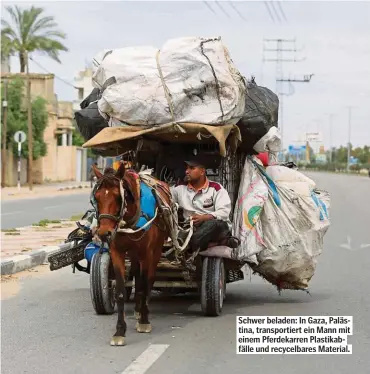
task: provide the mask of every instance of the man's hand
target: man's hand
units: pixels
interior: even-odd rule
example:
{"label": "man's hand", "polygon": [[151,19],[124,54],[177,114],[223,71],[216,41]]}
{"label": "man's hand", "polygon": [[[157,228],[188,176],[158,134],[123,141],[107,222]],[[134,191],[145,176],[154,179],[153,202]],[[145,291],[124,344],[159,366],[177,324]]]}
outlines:
{"label": "man's hand", "polygon": [[195,226],[197,226],[203,222],[206,221],[213,219],[214,219],[214,216],[210,214],[205,214],[201,215],[195,214],[191,216],[191,217]]}

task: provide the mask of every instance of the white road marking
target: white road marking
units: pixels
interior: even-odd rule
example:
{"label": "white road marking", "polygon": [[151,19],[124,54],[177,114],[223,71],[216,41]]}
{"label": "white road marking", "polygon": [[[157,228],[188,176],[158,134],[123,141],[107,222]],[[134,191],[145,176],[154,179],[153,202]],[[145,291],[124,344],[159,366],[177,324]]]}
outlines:
{"label": "white road marking", "polygon": [[165,352],[169,345],[165,344],[152,344],[136,359],[121,373],[124,374],[144,374],[157,359]]}
{"label": "white road marking", "polygon": [[23,211],[12,211],[14,212],[2,213],[1,214],[2,216],[15,214],[24,213]]}
{"label": "white road marking", "polygon": [[49,206],[43,208],[46,210],[56,208],[62,207],[65,205],[53,205],[55,206]]}

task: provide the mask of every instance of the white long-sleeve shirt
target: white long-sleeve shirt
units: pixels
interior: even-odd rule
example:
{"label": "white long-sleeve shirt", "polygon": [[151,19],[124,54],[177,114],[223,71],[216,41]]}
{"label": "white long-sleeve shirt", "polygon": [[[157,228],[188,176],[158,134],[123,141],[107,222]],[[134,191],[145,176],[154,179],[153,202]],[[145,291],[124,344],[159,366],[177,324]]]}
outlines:
{"label": "white long-sleeve shirt", "polygon": [[211,181],[207,180],[203,188],[197,192],[190,186],[186,185],[182,185],[171,187],[171,191],[174,201],[180,205],[184,210],[184,218],[187,219],[194,214],[211,214],[217,219],[225,221],[231,230],[230,211],[231,213],[231,201],[228,193],[224,187],[218,183]]}

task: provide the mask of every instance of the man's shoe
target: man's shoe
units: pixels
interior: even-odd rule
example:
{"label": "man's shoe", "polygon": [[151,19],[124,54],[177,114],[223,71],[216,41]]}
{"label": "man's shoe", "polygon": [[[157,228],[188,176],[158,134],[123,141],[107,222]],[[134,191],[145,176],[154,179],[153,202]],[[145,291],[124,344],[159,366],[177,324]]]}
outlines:
{"label": "man's shoe", "polygon": [[227,238],[226,241],[225,245],[231,248],[235,248],[240,247],[238,246],[242,243],[241,242],[238,238],[231,236]]}

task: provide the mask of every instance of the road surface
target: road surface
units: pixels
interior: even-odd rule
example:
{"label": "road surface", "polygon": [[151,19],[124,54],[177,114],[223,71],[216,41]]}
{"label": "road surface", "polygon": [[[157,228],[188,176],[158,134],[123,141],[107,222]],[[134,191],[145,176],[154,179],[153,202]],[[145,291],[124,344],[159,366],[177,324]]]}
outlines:
{"label": "road surface", "polygon": [[[150,335],[136,333],[134,329],[133,304],[129,303],[126,308],[128,319],[127,347],[109,347],[110,339],[115,330],[116,316],[98,316],[94,314],[89,293],[89,277],[85,274],[72,274],[69,268],[50,273],[47,267],[40,267],[38,273],[30,273],[28,278],[5,282],[2,286],[2,374],[34,373],[41,374],[129,373],[142,374],[226,374],[264,374],[268,373],[301,374],[368,374],[370,365],[370,326],[369,322],[370,304],[370,234],[369,221],[370,182],[367,178],[319,174],[315,174],[314,178],[322,188],[329,190],[332,194],[332,225],[325,239],[325,248],[318,261],[316,273],[311,282],[310,296],[304,292],[284,291],[280,296],[273,287],[255,276],[229,286],[222,316],[217,318],[206,318],[201,315],[198,299],[192,295],[171,297],[160,295],[153,296],[150,307],[153,331]],[[353,351],[353,355],[287,355],[237,355],[235,346],[236,332],[235,321],[237,315],[252,316],[353,316],[354,334],[348,339]]]}
{"label": "road surface", "polygon": [[43,219],[69,219],[72,215],[84,213],[88,209],[92,207],[89,204],[89,196],[90,192],[83,192],[85,193],[50,197],[44,198],[37,198],[3,201],[1,203],[1,229],[7,229],[21,227],[31,225],[38,222]]}

